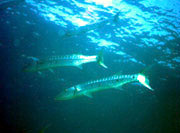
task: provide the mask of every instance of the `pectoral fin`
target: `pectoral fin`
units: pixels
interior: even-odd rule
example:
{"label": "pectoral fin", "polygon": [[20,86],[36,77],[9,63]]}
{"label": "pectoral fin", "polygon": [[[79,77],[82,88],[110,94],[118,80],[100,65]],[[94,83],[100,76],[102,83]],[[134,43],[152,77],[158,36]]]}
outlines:
{"label": "pectoral fin", "polygon": [[82,65],[79,65],[77,66],[76,67],[82,70],[83,69]]}
{"label": "pectoral fin", "polygon": [[49,69],[50,72],[54,73],[54,70],[53,69]]}
{"label": "pectoral fin", "polygon": [[118,87],[113,87],[118,90],[123,90],[123,87],[121,86],[116,86]]}
{"label": "pectoral fin", "polygon": [[91,93],[84,93],[84,95],[90,98],[94,98],[93,97]]}
{"label": "pectoral fin", "polygon": [[37,72],[39,73],[37,74],[42,75],[42,72],[40,71]]}

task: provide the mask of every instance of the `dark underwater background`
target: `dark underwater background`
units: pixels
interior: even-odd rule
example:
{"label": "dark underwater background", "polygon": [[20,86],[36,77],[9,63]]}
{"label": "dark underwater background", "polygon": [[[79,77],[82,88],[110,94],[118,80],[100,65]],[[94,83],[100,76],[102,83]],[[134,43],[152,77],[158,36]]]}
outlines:
{"label": "dark underwater background", "polygon": [[[180,0],[153,0],[149,1],[145,0],[23,0],[11,1],[5,0],[5,5],[1,0],[0,5],[0,106],[0,133],[60,133],[165,133],[176,133],[180,132],[180,49]],[[65,89],[77,84],[92,80],[110,76],[118,72],[125,74],[133,74],[141,72],[144,69],[154,91],[151,91],[138,83],[124,85],[122,91],[111,89],[93,94],[93,98],[89,98],[84,96],[79,98],[65,101],[54,101],[55,96]],[[95,63],[84,64],[82,70],[74,67],[67,67],[57,68],[52,71],[32,72],[22,72],[23,67],[31,58],[45,57],[53,55],[62,55],[79,53],[85,55],[92,55],[96,54],[103,49],[104,55],[104,60],[109,69],[106,69]],[[68,37],[62,37],[65,33],[83,26],[94,24],[104,20],[111,20],[119,11],[119,18],[118,22],[109,21],[108,23],[100,23],[98,28],[92,30]]]}

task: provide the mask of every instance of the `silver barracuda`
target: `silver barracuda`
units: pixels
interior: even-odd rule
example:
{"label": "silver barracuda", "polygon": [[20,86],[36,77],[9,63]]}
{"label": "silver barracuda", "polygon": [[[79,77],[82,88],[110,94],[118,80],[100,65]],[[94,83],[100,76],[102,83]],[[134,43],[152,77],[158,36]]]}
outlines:
{"label": "silver barracuda", "polygon": [[53,56],[49,58],[45,59],[40,59],[42,60],[36,59],[35,61],[33,56],[33,63],[29,64],[26,65],[23,69],[23,71],[27,72],[40,71],[48,69],[56,68],[57,67],[68,66],[72,66],[77,67],[81,69],[82,69],[82,64],[93,62],[97,62],[97,63],[105,68],[107,68],[107,66],[103,63],[103,59],[102,52],[100,52],[99,55],[88,56],[84,55],[72,54],[74,55],[57,56]]}
{"label": "silver barracuda", "polygon": [[84,26],[78,27],[79,28],[69,30],[65,32],[61,33],[61,37],[64,38],[66,38],[74,36],[83,34],[88,32],[89,31],[97,29],[99,29],[104,28],[102,27],[109,23],[114,24],[118,23],[119,19],[119,16],[120,12],[117,12],[119,13],[115,13],[117,14],[111,18],[99,21],[99,22],[89,24]]}
{"label": "silver barracuda", "polygon": [[113,89],[111,88],[120,89],[122,88],[119,88],[125,84],[127,84],[133,82],[139,82],[146,87],[151,90],[154,90],[150,87],[149,82],[149,80],[143,74],[139,73],[140,74],[126,75],[113,75],[113,76],[101,79],[87,82],[88,83],[85,83],[73,86],[67,89],[66,89],[58,95],[55,99],[56,100],[67,100],[75,98],[81,96],[87,96],[92,98],[92,93],[105,90],[108,89]]}

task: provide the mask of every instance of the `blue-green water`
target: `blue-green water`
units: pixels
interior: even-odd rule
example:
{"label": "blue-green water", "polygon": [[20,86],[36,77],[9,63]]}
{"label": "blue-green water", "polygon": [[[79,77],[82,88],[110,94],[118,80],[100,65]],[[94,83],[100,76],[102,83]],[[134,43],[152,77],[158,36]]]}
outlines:
{"label": "blue-green water", "polygon": [[[180,2],[177,0],[153,0],[149,1],[137,0],[104,0],[105,2],[98,0],[26,0],[15,3],[9,2],[5,5],[0,2],[0,63],[0,132],[4,133],[8,132],[19,133],[37,133],[41,130],[45,129],[45,133],[144,133],[174,133],[179,131],[180,125],[180,90],[180,9]],[[138,83],[124,85],[122,91],[111,89],[93,94],[93,98],[83,97],[66,101],[54,101],[55,96],[65,89],[74,85],[88,81],[113,75],[118,72],[125,74],[133,74],[141,71],[146,68],[146,74],[150,80],[150,84],[154,91],[152,92]],[[95,63],[84,64],[82,70],[74,67],[67,67],[57,68],[52,71],[32,72],[26,73],[21,71],[23,67],[31,59],[35,57],[45,57],[53,55],[79,54],[90,55],[96,54],[103,49],[104,53],[104,59],[108,69],[102,67]],[[114,22],[114,16],[119,12],[118,22]],[[72,36],[63,36],[72,31],[74,31]],[[83,26],[86,30],[82,32],[78,32]]]}

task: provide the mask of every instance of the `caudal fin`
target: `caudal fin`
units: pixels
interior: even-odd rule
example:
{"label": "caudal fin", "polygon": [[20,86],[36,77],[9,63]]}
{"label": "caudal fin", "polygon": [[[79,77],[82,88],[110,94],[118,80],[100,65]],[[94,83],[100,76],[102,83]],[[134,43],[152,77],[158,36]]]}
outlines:
{"label": "caudal fin", "polygon": [[[153,91],[155,89],[151,88],[147,74],[148,76],[150,74],[150,70],[154,68],[153,67],[157,64],[152,64],[148,66],[144,69],[142,70],[141,71],[138,75],[137,80],[144,86],[149,89]],[[152,72],[151,73],[152,75]]]}
{"label": "caudal fin", "polygon": [[152,91],[155,89],[151,88],[151,86],[149,84],[149,80],[146,76],[142,74],[138,74],[137,79],[142,85],[146,87]]}
{"label": "caudal fin", "polygon": [[100,51],[97,57],[97,63],[103,67],[105,68],[109,68],[104,64],[103,51]]}
{"label": "caudal fin", "polygon": [[116,23],[119,21],[119,16],[120,12],[116,13],[116,15],[114,17],[113,21]]}

